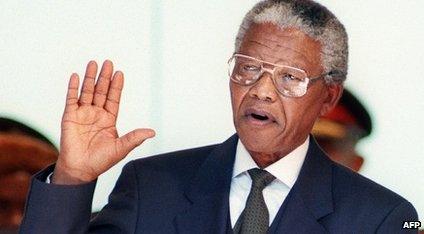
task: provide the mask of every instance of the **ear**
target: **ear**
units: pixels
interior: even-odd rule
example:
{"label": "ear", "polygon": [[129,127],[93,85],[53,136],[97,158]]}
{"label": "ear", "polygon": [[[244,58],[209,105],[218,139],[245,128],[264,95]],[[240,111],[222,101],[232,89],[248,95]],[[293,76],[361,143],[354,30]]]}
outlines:
{"label": "ear", "polygon": [[337,104],[342,95],[343,91],[343,84],[333,83],[326,86],[327,91],[327,95],[326,99],[325,99],[322,107],[320,113],[321,116],[325,115],[331,111]]}
{"label": "ear", "polygon": [[364,161],[364,158],[358,155],[355,155],[352,161],[351,165],[351,169],[352,169],[356,172],[358,172],[362,166]]}

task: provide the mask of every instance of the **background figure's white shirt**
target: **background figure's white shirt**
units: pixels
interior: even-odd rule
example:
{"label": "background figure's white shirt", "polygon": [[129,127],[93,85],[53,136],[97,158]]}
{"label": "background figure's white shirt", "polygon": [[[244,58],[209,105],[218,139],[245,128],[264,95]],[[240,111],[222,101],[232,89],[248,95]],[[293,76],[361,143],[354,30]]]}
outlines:
{"label": "background figure's white shirt", "polygon": [[[309,146],[309,135],[304,143],[287,155],[264,169],[277,178],[263,190],[263,196],[269,212],[269,225],[273,221],[277,213],[295,182],[296,181],[303,163]],[[237,146],[231,184],[229,200],[231,224],[233,228],[245,207],[246,200],[250,191],[252,181],[247,171],[248,169],[259,168],[239,139]]]}

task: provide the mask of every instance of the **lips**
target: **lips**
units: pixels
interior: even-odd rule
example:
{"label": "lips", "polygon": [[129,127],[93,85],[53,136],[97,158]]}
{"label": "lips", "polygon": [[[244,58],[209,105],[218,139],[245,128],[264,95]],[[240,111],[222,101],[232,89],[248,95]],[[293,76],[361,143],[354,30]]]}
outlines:
{"label": "lips", "polygon": [[248,108],[245,112],[245,116],[249,122],[255,125],[260,125],[262,126],[268,124],[275,123],[276,121],[274,116],[270,113],[269,112],[262,109],[252,108]]}

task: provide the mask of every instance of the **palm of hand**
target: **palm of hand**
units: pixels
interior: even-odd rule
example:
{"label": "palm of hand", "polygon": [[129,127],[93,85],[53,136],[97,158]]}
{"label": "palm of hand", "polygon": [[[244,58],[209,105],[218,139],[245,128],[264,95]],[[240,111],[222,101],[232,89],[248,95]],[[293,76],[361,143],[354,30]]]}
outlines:
{"label": "palm of hand", "polygon": [[[119,161],[119,156],[117,148],[116,140],[118,136],[117,130],[115,126],[115,117],[111,114],[101,108],[94,106],[82,106],[77,110],[64,115],[62,127],[62,137],[61,144],[64,149],[69,149],[76,152],[67,152],[71,155],[77,156],[76,159],[72,159],[71,164],[77,164],[72,166],[76,168],[86,168],[90,171],[97,173],[96,168],[103,164],[109,165],[113,161]],[[78,160],[79,158],[85,160]]]}
{"label": "palm of hand", "polygon": [[154,131],[150,129],[137,129],[121,137],[117,136],[116,121],[119,105],[121,92],[123,87],[123,73],[117,72],[112,76],[113,66],[110,61],[105,61],[96,84],[94,78],[97,72],[97,65],[94,61],[88,64],[80,96],[78,99],[79,77],[75,74],[72,75],[69,83],[66,107],[62,120],[61,144],[61,149],[54,173],[53,182],[69,184],[69,183],[86,182],[96,179],[101,174],[120,161],[134,148],[139,145],[146,139],[154,136]]}

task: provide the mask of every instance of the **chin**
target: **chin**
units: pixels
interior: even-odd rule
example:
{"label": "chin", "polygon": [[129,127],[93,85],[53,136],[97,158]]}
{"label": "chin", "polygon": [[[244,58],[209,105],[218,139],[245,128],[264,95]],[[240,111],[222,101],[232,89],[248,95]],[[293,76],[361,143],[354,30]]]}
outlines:
{"label": "chin", "polygon": [[271,136],[275,136],[275,134],[271,134],[264,131],[256,131],[249,129],[237,129],[237,132],[241,141],[248,151],[260,153],[264,153],[269,154],[273,153],[277,151],[279,147],[275,145],[276,139],[276,138]]}

